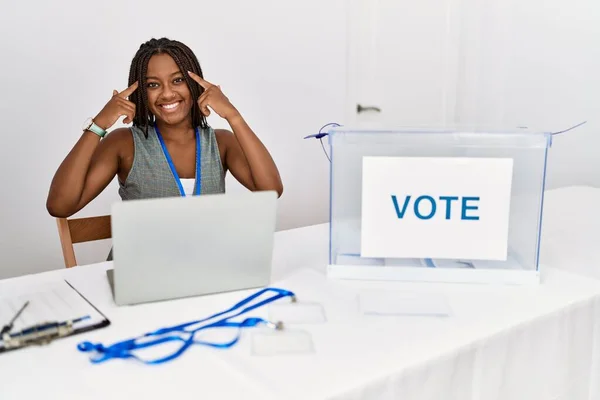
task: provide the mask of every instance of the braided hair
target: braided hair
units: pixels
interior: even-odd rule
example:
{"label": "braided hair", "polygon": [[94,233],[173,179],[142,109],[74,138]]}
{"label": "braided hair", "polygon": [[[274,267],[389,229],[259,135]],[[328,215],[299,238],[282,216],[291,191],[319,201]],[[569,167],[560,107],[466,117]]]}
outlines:
{"label": "braided hair", "polygon": [[[155,121],[155,116],[149,111],[148,102],[147,89],[145,83],[147,72],[148,64],[151,57],[156,54],[167,54],[171,56],[180,69],[189,88],[193,99],[196,99],[203,93],[204,89],[190,78],[186,71],[191,71],[203,78],[202,70],[196,57],[190,48],[181,42],[164,38],[156,39],[154,38],[142,44],[136,53],[131,63],[129,78],[129,86],[138,81],[139,85],[138,89],[128,98],[136,105],[136,113],[133,121],[133,125],[143,128],[146,138],[148,137],[148,126],[153,125]],[[208,128],[208,126],[205,116],[201,113],[199,107],[192,107],[192,122],[194,127]]]}

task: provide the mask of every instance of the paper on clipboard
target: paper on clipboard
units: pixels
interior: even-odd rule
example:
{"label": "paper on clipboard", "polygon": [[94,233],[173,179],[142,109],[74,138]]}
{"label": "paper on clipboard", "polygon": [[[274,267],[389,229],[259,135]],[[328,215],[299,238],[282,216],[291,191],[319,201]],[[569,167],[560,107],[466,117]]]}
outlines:
{"label": "paper on clipboard", "polygon": [[[100,313],[97,309],[72,287],[67,281],[62,280],[55,282],[48,282],[31,285],[3,285],[0,295],[0,328],[11,320],[19,309],[29,300],[28,305],[15,321],[11,332],[16,332],[34,325],[46,322],[65,321],[87,316],[88,318],[74,325],[73,329],[78,330],[97,326],[107,322],[106,317]],[[0,337],[0,348],[3,341]]]}

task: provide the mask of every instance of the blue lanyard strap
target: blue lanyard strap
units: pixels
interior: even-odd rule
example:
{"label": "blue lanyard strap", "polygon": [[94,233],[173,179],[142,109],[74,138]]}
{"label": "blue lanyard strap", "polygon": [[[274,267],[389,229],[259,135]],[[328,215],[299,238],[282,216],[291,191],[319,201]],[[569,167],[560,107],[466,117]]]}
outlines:
{"label": "blue lanyard strap", "polygon": [[[174,178],[178,186],[181,196],[185,197],[186,195],[184,190],[180,179],[178,175],[173,162],[159,130],[157,125],[155,123],[155,129],[164,154],[168,163]],[[198,128],[195,129],[196,151],[196,179],[194,195],[200,195],[201,189],[201,145],[200,136]]]}
{"label": "blue lanyard strap", "polygon": [[[289,297],[295,302],[295,296],[293,292],[275,288],[265,288],[246,298],[226,310],[202,319],[156,330],[145,334],[137,338],[129,339],[106,346],[99,343],[83,342],[78,345],[78,349],[83,352],[96,352],[98,357],[90,359],[94,363],[98,363],[113,359],[125,359],[132,358],[147,364],[160,364],[177,358],[193,344],[202,345],[217,348],[230,348],[240,340],[242,329],[264,324],[276,329],[282,329],[281,323],[273,323],[261,318],[253,317],[246,318],[241,321],[230,321],[234,318],[282,298]],[[233,339],[220,343],[208,342],[195,339],[195,333],[211,328],[237,328],[237,334]],[[181,346],[170,355],[152,360],[144,360],[132,352],[170,342],[181,342]],[[266,293],[273,293],[273,295],[260,301],[249,304]],[[224,318],[210,322],[220,317]]]}

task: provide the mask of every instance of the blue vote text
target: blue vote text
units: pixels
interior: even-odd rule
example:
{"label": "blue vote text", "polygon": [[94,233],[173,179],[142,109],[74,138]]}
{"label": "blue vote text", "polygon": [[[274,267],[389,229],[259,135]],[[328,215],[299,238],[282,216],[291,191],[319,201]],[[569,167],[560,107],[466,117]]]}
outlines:
{"label": "blue vote text", "polygon": [[[479,220],[478,212],[480,197],[454,196],[439,196],[435,197],[427,195],[421,195],[413,199],[413,195],[409,195],[398,198],[395,194],[391,198],[398,218],[403,219],[407,213],[413,213],[419,220],[429,220],[443,213],[443,218],[449,220],[454,217],[463,220]],[[458,215],[452,213],[453,206],[461,209]]]}

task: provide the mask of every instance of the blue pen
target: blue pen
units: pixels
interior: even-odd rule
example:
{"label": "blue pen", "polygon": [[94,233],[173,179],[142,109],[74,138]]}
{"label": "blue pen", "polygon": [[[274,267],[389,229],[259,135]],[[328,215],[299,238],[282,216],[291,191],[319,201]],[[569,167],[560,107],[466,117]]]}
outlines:
{"label": "blue pen", "polygon": [[1,338],[5,335],[3,334],[9,333],[12,329],[14,325],[14,323],[20,315],[29,304],[28,300],[17,312],[15,315],[8,324],[4,325],[1,331],[0,332],[0,338]]}

